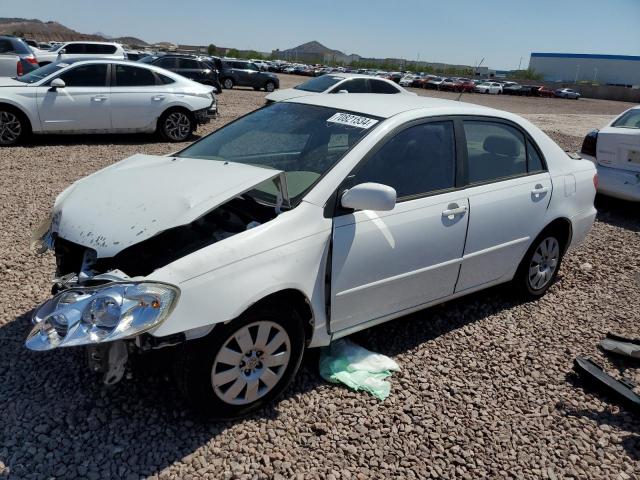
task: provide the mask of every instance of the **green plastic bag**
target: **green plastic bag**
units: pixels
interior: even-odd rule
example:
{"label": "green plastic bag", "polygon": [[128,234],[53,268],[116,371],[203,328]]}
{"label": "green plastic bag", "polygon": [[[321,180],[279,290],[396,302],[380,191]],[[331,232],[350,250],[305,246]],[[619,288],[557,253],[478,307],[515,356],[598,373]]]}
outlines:
{"label": "green plastic bag", "polygon": [[386,399],[390,392],[390,383],[384,379],[391,375],[393,371],[399,371],[400,367],[395,361],[388,357],[367,350],[346,339],[340,339],[321,349],[320,362],[320,374],[322,378],[332,383],[342,383],[356,391],[363,390],[368,392],[380,400]]}

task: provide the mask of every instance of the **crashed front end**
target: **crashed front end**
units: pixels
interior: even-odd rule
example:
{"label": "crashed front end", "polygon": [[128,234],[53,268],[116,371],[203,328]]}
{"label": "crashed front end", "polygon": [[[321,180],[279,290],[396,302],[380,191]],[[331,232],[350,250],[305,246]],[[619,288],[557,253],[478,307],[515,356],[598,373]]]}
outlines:
{"label": "crashed front end", "polygon": [[[153,330],[167,320],[180,298],[180,290],[178,286],[149,278],[153,272],[196,251],[272,220],[278,215],[286,197],[286,185],[281,171],[223,162],[137,155],[77,182],[58,197],[51,217],[35,231],[30,245],[37,254],[52,250],[56,259],[56,273],[52,289],[53,296],[36,309],[32,318],[34,325],[26,340],[26,347],[37,352],[63,347],[87,346],[90,368],[105,374],[104,381],[110,385],[121,379],[130,353],[175,345],[185,339],[184,335],[153,337]],[[243,194],[265,182],[278,192],[277,207],[263,205]]]}

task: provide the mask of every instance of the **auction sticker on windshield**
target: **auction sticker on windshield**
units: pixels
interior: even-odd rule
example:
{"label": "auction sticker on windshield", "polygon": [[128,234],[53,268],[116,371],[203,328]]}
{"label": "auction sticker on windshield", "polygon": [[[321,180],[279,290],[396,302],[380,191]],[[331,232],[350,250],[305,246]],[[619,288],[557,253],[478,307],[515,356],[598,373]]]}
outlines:
{"label": "auction sticker on windshield", "polygon": [[339,113],[341,112],[335,114],[327,120],[327,122],[340,124],[366,129],[370,128],[378,122],[378,120],[366,117],[345,113]]}

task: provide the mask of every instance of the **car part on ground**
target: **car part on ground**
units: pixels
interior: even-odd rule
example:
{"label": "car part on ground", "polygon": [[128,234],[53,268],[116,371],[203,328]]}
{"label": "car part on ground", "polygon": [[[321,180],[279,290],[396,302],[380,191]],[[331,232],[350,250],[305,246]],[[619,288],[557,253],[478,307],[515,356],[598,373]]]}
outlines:
{"label": "car part on ground", "polygon": [[364,390],[380,400],[384,400],[389,396],[391,385],[386,379],[391,376],[393,372],[400,371],[399,365],[392,359],[386,356],[372,352],[354,343],[344,337],[321,349],[319,369],[321,377],[332,383],[341,383],[356,391]]}
{"label": "car part on ground", "polygon": [[618,380],[606,373],[600,365],[596,364],[593,360],[583,357],[577,357],[574,362],[574,368],[580,377],[589,385],[601,392],[612,396],[636,413],[640,413],[640,396],[634,392],[635,384],[628,380]]}
{"label": "car part on ground", "polygon": [[608,333],[605,339],[600,342],[600,347],[605,351],[628,357],[636,359],[640,359],[640,339],[631,339],[618,335]]}

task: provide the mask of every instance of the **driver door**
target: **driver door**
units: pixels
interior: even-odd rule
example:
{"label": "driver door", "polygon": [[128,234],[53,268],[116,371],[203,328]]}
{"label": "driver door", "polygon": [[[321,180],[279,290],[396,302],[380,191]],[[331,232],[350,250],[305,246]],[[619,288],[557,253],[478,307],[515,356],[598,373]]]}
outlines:
{"label": "driver door", "polygon": [[37,87],[37,97],[38,111],[42,130],[48,132],[102,131],[111,129],[111,111],[110,92],[108,84],[109,65],[105,63],[85,64],[74,67],[65,71],[57,77],[65,81],[65,87],[52,89],[49,82],[43,86]]}
{"label": "driver door", "polygon": [[370,157],[364,161],[348,179],[348,187],[367,182],[374,182],[388,185],[396,189],[398,200],[394,209],[386,212],[364,211],[338,211],[334,221],[331,279],[331,315],[330,328],[332,332],[344,331],[375,320],[383,321],[388,316],[453,295],[463,255],[468,219],[468,202],[463,190],[456,190],[456,155],[454,125],[452,121],[431,121],[406,128],[387,141]]}

